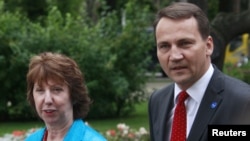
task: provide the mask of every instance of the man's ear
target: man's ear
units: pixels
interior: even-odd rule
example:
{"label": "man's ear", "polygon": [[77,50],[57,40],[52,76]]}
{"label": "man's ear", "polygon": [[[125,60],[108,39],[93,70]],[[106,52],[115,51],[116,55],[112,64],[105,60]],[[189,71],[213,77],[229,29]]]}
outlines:
{"label": "man's ear", "polygon": [[206,41],[206,51],[207,55],[211,56],[213,52],[214,49],[213,38],[210,36],[209,35]]}

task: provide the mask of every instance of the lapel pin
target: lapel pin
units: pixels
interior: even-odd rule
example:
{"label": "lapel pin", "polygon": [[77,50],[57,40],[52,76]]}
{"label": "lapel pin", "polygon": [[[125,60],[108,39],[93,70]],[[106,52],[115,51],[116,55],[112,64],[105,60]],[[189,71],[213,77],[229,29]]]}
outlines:
{"label": "lapel pin", "polygon": [[212,102],[210,106],[212,109],[216,108],[217,104],[217,102]]}

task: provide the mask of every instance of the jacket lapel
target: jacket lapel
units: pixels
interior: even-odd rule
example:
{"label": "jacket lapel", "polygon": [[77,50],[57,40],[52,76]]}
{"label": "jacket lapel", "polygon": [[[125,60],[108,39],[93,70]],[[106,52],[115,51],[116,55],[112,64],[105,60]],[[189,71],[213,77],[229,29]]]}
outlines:
{"label": "jacket lapel", "polygon": [[222,98],[220,94],[223,91],[224,87],[224,83],[223,78],[220,71],[215,67],[214,72],[214,73],[205,92],[204,96],[202,100],[195,119],[188,137],[188,141],[200,140],[204,134],[206,137],[208,125],[210,120],[211,120],[219,106],[222,100]]}
{"label": "jacket lapel", "polygon": [[163,116],[161,116],[161,118],[160,123],[164,123],[165,124],[160,124],[160,130],[161,134],[160,132],[160,137],[163,137],[161,138],[167,140],[169,137],[170,136],[165,134],[169,132],[170,131],[167,131],[172,129],[168,129],[167,122],[170,117],[167,116],[169,116],[171,111],[173,107],[174,91],[174,86],[173,84],[170,91],[169,89],[169,91],[166,95],[164,99],[161,99],[166,102],[160,102],[164,105],[161,105],[162,109]]}
{"label": "jacket lapel", "polygon": [[[166,133],[168,133],[167,124],[168,116],[171,111],[172,105],[173,105],[174,85],[172,84],[170,84],[169,88],[167,85],[165,88],[161,89],[154,94],[151,95],[154,97],[152,97],[149,105],[151,105],[151,111],[154,111],[149,115],[151,116],[150,120],[153,120],[149,123],[155,123],[149,128],[153,128],[154,132],[153,132],[155,139],[154,137],[154,141],[167,141],[168,137],[167,137]],[[152,100],[153,99],[155,100]]]}

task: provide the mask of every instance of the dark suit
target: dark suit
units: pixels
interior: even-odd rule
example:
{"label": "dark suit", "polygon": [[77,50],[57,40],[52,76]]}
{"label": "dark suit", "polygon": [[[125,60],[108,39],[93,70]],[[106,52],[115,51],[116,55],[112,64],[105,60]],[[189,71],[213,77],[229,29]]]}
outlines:
{"label": "dark suit", "polygon": [[[210,124],[250,124],[250,85],[241,81],[228,76],[224,74],[214,66],[214,72],[206,90],[189,134],[187,141],[207,141],[207,134],[208,130],[207,126]],[[169,139],[166,135],[167,131],[167,127],[166,127],[169,114],[174,105],[173,106],[174,92],[174,84],[169,85],[153,93],[150,98],[148,107],[149,113],[149,121],[150,127],[151,141],[166,141]],[[214,102],[218,104],[215,108],[211,108],[211,104]]]}

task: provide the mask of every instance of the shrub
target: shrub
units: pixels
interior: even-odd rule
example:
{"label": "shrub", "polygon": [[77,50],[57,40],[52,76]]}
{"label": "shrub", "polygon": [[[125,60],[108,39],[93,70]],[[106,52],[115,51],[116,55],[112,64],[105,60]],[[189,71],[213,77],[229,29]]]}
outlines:
{"label": "shrub", "polygon": [[74,17],[67,13],[64,18],[55,6],[50,10],[49,15],[44,19],[42,23],[33,23],[23,16],[17,13],[11,13],[1,10],[0,21],[0,46],[1,44],[0,53],[0,78],[2,86],[0,89],[2,95],[0,95],[0,110],[1,114],[0,119],[28,119],[36,117],[31,110],[28,110],[28,105],[26,101],[26,76],[29,58],[34,54],[46,51],[60,52],[69,56],[76,60],[85,76],[90,95],[94,102],[89,117],[96,118],[122,116],[128,115],[134,108],[134,104],[145,100],[145,96],[143,87],[147,79],[144,75],[146,66],[148,61],[148,51],[151,47],[153,38],[150,34],[146,34],[145,29],[146,26],[144,22],[147,12],[147,8],[141,10],[144,12],[137,12],[134,15],[131,8],[137,5],[134,3],[130,3],[127,8],[127,13],[134,16],[127,18],[126,26],[121,26],[119,18],[115,13],[110,13],[102,17],[98,23],[94,25],[90,25],[86,20],[79,17]]}
{"label": "shrub", "polygon": [[242,65],[243,66],[238,67],[232,64],[228,64],[230,63],[224,65],[224,69],[223,69],[225,73],[233,77],[237,78],[250,84],[250,62],[247,63]]}

